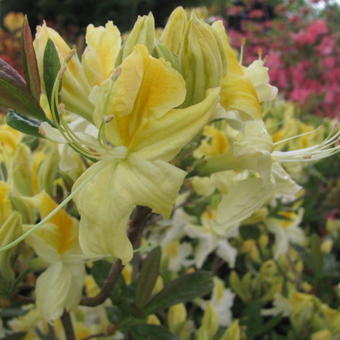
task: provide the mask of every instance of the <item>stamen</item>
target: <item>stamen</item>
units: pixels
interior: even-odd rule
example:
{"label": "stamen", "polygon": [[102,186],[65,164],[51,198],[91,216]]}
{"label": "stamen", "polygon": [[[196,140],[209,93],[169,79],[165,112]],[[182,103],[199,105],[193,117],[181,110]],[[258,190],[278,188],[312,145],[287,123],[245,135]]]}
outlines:
{"label": "stamen", "polygon": [[321,126],[319,126],[319,127],[311,131],[296,135],[273,143],[274,146],[277,145],[281,144],[294,139],[305,136],[307,135],[316,133],[317,131],[321,129]]}

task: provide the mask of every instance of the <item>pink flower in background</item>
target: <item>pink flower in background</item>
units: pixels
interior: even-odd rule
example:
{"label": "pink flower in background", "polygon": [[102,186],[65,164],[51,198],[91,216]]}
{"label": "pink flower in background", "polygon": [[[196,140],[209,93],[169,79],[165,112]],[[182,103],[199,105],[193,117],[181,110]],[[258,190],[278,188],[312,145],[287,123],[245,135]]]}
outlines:
{"label": "pink flower in background", "polygon": [[332,56],[328,56],[330,57],[323,58],[321,61],[322,65],[326,68],[334,68],[336,64],[336,58]]}
{"label": "pink flower in background", "polygon": [[313,92],[309,89],[305,88],[295,88],[290,94],[289,99],[293,101],[295,101],[301,104],[304,104],[305,102],[312,93]]}
{"label": "pink flower in background", "polygon": [[328,33],[328,27],[326,23],[323,19],[317,19],[319,20],[315,20],[311,23],[309,25],[307,28],[307,29],[310,33],[315,35],[318,36],[322,34]]}
{"label": "pink flower in background", "polygon": [[249,18],[261,18],[265,16],[265,14],[263,10],[259,9],[254,9],[256,10],[252,10],[249,14]]}
{"label": "pink flower in background", "polygon": [[297,43],[301,45],[305,45],[314,44],[319,37],[319,36],[328,32],[328,28],[327,25],[324,20],[320,19],[316,20],[315,20],[307,26],[307,28],[297,33],[292,33],[292,37]]}
{"label": "pink flower in background", "polygon": [[321,42],[316,48],[320,55],[324,55],[323,56],[332,54],[333,53],[335,49],[336,43],[333,37],[331,36],[325,36],[321,41]]}

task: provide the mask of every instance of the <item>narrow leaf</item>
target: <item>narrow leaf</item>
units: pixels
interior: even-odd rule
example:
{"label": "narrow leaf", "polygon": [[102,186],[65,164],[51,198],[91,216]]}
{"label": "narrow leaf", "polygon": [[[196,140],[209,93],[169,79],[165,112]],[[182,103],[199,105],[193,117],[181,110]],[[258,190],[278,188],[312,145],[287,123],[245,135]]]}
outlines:
{"label": "narrow leaf", "polygon": [[46,91],[47,97],[50,103],[51,103],[52,90],[60,68],[61,67],[57,50],[56,49],[52,40],[48,39],[45,49],[43,59],[43,66],[44,80]]}
{"label": "narrow leaf", "polygon": [[21,115],[13,110],[9,110],[7,114],[6,121],[7,124],[13,128],[27,134],[37,137],[42,137],[42,136],[39,132],[39,127],[41,123],[41,121]]}
{"label": "narrow leaf", "polygon": [[150,298],[158,276],[159,275],[159,271],[161,259],[161,250],[159,246],[150,252],[144,262],[137,282],[135,303],[138,308],[141,308],[148,302]]}
{"label": "narrow leaf", "polygon": [[36,57],[33,45],[32,35],[28,20],[26,15],[22,29],[21,44],[22,50],[24,71],[26,80],[27,81],[27,85],[30,91],[34,98],[36,98],[39,102],[40,96],[40,80],[37,63]]}
{"label": "narrow leaf", "polygon": [[204,295],[208,293],[212,290],[213,286],[213,282],[210,273],[205,271],[197,271],[197,272],[184,275],[173,281],[163,288],[163,290],[153,297],[148,304],[144,307],[143,311],[145,315],[153,313],[171,306],[178,303],[190,301],[196,298]]}
{"label": "narrow leaf", "polygon": [[170,332],[164,327],[158,325],[154,325],[140,324],[142,325],[138,325],[132,326],[129,330],[129,332],[133,340],[174,340],[178,339],[175,335]]}

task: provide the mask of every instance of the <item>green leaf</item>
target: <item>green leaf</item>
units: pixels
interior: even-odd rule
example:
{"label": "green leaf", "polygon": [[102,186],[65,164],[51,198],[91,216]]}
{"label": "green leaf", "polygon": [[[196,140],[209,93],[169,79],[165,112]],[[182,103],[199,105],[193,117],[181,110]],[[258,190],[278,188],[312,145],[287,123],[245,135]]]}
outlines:
{"label": "green leaf", "polygon": [[170,332],[164,327],[156,325],[152,325],[142,324],[143,325],[138,325],[132,326],[129,330],[130,335],[133,340],[174,340],[178,339],[177,337]]}
{"label": "green leaf", "polygon": [[194,273],[186,274],[171,282],[161,290],[158,294],[154,296],[148,304],[144,307],[143,311],[145,315],[151,314],[163,309],[170,307],[170,306],[178,303],[190,301],[196,298],[204,295],[208,293],[212,290],[213,286],[213,282],[210,273],[205,271],[198,271]]}
{"label": "green leaf", "polygon": [[140,308],[144,307],[147,302],[149,301],[152,294],[153,289],[156,283],[157,278],[159,274],[161,258],[161,247],[156,247],[150,252],[144,262],[137,282],[136,291],[136,295],[135,302],[137,307]]}
{"label": "green leaf", "polygon": [[27,83],[29,90],[35,99],[36,98],[39,102],[40,98],[40,80],[37,63],[36,57],[33,45],[32,36],[31,30],[28,21],[27,16],[25,16],[23,27],[22,26],[21,44],[23,59],[23,64],[24,72]]}
{"label": "green leaf", "polygon": [[94,263],[92,268],[91,269],[91,273],[96,283],[101,287],[102,287],[104,282],[108,276],[110,272],[112,266],[113,265],[108,262],[104,260],[99,260]]}
{"label": "green leaf", "polygon": [[109,306],[111,307],[106,307],[106,314],[108,319],[110,323],[115,324],[122,319],[122,313],[120,309],[116,306]]}
{"label": "green leaf", "polygon": [[245,306],[243,315],[244,319],[242,320],[242,324],[246,325],[247,335],[249,339],[253,339],[255,335],[254,336],[255,332],[263,325],[261,314],[261,305],[260,303],[256,301],[252,301]]}
{"label": "green leaf", "polygon": [[261,234],[261,233],[258,226],[254,225],[242,225],[240,228],[240,235],[241,235],[243,239],[247,240],[248,239],[258,240]]}
{"label": "green leaf", "polygon": [[39,127],[41,123],[41,121],[21,115],[13,110],[9,109],[9,110],[6,117],[6,121],[8,125],[15,129],[27,134],[37,137],[42,137],[42,136],[39,132]]}
{"label": "green leaf", "polygon": [[46,91],[47,97],[51,105],[51,99],[53,87],[57,77],[59,71],[61,66],[60,63],[58,53],[52,40],[48,39],[45,49],[43,59],[43,75]]}
{"label": "green leaf", "polygon": [[0,340],[19,340],[24,339],[27,334],[27,332],[21,331],[19,332],[18,332],[6,335],[4,337],[0,338]]}
{"label": "green leaf", "polygon": [[26,86],[26,84],[22,77],[7,63],[0,58],[0,105],[1,105],[14,110],[20,113],[20,114],[32,116],[42,120],[46,120],[44,112],[40,106],[38,102],[31,94]]}
{"label": "green leaf", "polygon": [[318,235],[314,233],[314,234],[311,235],[310,240],[311,258],[311,262],[313,269],[315,273],[319,274],[322,269],[323,263],[323,255],[321,251],[321,241]]}

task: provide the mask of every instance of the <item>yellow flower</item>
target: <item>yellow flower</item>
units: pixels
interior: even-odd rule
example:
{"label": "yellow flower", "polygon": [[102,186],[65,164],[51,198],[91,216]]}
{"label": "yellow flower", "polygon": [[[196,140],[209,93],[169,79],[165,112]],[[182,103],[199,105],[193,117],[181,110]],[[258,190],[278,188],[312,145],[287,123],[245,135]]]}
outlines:
{"label": "yellow flower", "polygon": [[[63,210],[61,210],[53,216],[48,223],[42,225],[42,227],[28,237],[27,241],[33,248],[38,255],[48,263],[47,269],[39,276],[36,286],[37,307],[46,320],[53,320],[59,317],[63,313],[64,309],[69,310],[77,306],[80,300],[82,292],[82,288],[85,277],[85,271],[83,261],[83,256],[80,250],[78,240],[78,227],[75,220]],[[57,207],[57,203],[52,200],[46,193],[41,193],[36,196],[26,200],[39,210],[42,219]]]}
{"label": "yellow flower", "polygon": [[4,18],[4,25],[9,31],[13,32],[19,29],[23,26],[24,22],[24,14],[20,12],[8,12]]}
{"label": "yellow flower", "polygon": [[[185,99],[185,86],[182,76],[163,60],[151,57],[144,45],[137,45],[129,56],[125,59],[120,67],[120,72],[116,80],[109,79],[94,89],[91,99],[95,105],[93,118],[98,127],[102,126],[103,136],[114,148],[108,148],[102,160],[91,166],[77,181],[74,186],[74,191],[88,180],[79,194],[75,194],[75,201],[81,215],[80,232],[80,244],[85,254],[90,257],[105,256],[112,256],[120,258],[126,263],[132,258],[132,248],[127,236],[128,218],[136,205],[148,206],[164,216],[169,216],[171,209],[186,173],[168,163],[180,150],[207,122],[218,99],[218,89],[209,90],[205,99],[201,103],[181,109],[176,109]],[[118,155],[114,153],[117,147],[123,152]]]}

